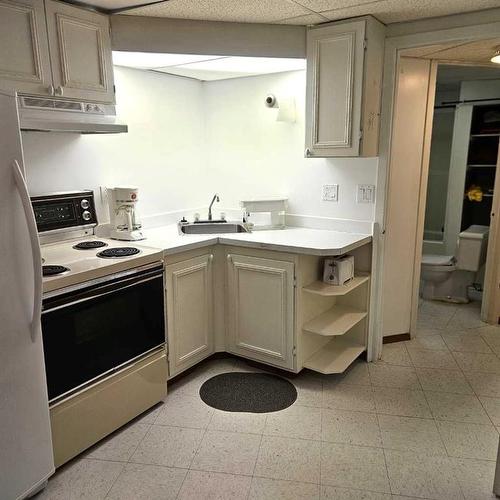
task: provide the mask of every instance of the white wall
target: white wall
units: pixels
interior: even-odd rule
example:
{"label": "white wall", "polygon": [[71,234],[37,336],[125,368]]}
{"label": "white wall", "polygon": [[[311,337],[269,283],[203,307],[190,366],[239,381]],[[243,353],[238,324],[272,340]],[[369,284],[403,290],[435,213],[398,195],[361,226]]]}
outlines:
{"label": "white wall", "polygon": [[[193,80],[131,69],[115,68],[118,116],[129,125],[129,134],[95,136],[23,132],[29,186],[32,194],[61,190],[88,188],[96,190],[103,185],[134,184],[141,188],[141,210],[142,216],[206,206],[215,190],[221,195],[220,208],[238,208],[238,201],[245,197],[277,194],[289,196],[289,213],[361,220],[374,220],[374,204],[356,204],[356,183],[375,184],[378,159],[303,159],[305,72],[294,72],[203,83]],[[297,123],[276,122],[276,110],[264,107],[264,98],[268,92],[281,96],[295,96],[297,103]],[[340,184],[338,203],[321,202],[321,186],[325,183]],[[107,218],[106,207],[98,207],[101,222]]]}
{"label": "white wall", "polygon": [[[204,181],[197,183],[192,180],[204,177],[206,170],[203,151],[204,127],[202,109],[202,89],[199,82],[183,78],[166,76],[149,72],[115,67],[115,76],[117,95],[117,114],[129,127],[129,133],[113,135],[84,135],[30,132],[23,132],[23,139],[29,187],[32,194],[71,189],[90,188],[96,190],[96,201],[99,186],[108,186],[129,184],[139,186],[141,190],[141,213],[145,215],[197,206]],[[99,212],[101,222],[107,218],[107,207]]]}
{"label": "white wall", "polygon": [[[240,198],[270,195],[285,195],[289,197],[289,213],[364,220],[374,220],[374,204],[356,204],[356,183],[376,184],[377,159],[304,159],[305,113],[305,70],[285,73],[204,83],[205,90],[207,147],[209,171],[214,180],[224,206],[237,207]],[[264,104],[265,96],[271,92],[278,98],[296,97],[297,123],[276,122],[277,110],[268,108]],[[321,201],[322,184],[339,184],[339,203]]]}

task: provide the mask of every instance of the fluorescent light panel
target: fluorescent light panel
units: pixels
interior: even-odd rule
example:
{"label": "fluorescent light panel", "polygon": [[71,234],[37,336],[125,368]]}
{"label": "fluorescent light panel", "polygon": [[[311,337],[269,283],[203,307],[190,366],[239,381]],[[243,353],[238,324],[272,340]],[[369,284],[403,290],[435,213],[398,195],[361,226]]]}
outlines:
{"label": "fluorescent light panel", "polygon": [[303,70],[307,67],[305,59],[283,58],[254,57],[195,55],[152,53],[128,52],[121,52],[113,51],[113,64],[120,66],[125,66],[134,68],[155,70],[167,73],[178,74],[204,79],[203,75],[207,75],[208,79],[218,79],[234,77],[238,75],[242,76],[275,73],[290,71]]}
{"label": "fluorescent light panel", "polygon": [[203,70],[238,73],[245,74],[266,73],[270,73],[305,69],[305,60],[301,59],[250,57],[228,57],[223,58],[193,62],[183,66],[195,70]]}
{"label": "fluorescent light panel", "polygon": [[183,54],[150,53],[146,52],[135,52],[113,51],[113,65],[122,66],[140,69],[151,69],[162,68],[170,66],[184,65],[184,64],[208,60],[216,58],[221,56],[206,56]]}

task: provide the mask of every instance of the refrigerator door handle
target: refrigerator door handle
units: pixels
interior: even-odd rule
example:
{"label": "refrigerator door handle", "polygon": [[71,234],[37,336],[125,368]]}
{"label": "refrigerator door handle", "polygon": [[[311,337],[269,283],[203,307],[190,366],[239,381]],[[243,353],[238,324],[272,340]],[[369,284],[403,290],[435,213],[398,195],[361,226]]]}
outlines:
{"label": "refrigerator door handle", "polygon": [[41,316],[43,287],[41,270],[42,266],[42,259],[37,229],[27,185],[22,171],[18,161],[14,159],[13,164],[13,170],[15,182],[22,202],[30,239],[32,253],[34,276],[34,297],[32,318],[30,328],[32,341],[34,342],[39,328],[39,323]]}

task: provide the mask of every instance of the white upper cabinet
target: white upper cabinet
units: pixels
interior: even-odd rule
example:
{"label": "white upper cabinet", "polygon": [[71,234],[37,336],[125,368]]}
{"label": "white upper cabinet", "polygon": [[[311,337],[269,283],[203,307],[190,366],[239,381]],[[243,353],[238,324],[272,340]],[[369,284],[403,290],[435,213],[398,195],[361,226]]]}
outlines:
{"label": "white upper cabinet", "polygon": [[294,264],[290,262],[260,258],[243,255],[228,254],[227,259],[227,304],[228,308],[227,325],[227,350],[232,353],[280,367],[293,369],[295,361],[294,354]]}
{"label": "white upper cabinet", "polygon": [[33,93],[39,95],[50,95],[52,83],[43,0],[0,0],[0,88],[6,90],[15,90],[26,93]]}
{"label": "white upper cabinet", "polygon": [[46,0],[47,27],[54,87],[56,95],[72,98],[105,102],[113,102],[114,96],[109,21],[107,16],[78,8],[63,3],[50,0]]}
{"label": "white upper cabinet", "polygon": [[109,20],[107,16],[59,2],[46,0],[0,0],[0,88],[33,95],[66,97],[72,99],[110,103],[114,103],[114,89]]}
{"label": "white upper cabinet", "polygon": [[307,88],[306,121],[306,157],[377,156],[383,61],[383,54],[385,31],[383,24],[370,17],[348,21],[344,21],[309,29],[307,37]]}

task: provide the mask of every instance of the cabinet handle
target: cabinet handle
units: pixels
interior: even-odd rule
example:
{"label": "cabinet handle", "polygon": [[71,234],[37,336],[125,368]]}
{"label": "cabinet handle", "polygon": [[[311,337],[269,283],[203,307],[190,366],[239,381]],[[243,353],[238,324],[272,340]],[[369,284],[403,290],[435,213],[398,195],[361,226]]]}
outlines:
{"label": "cabinet handle", "polygon": [[233,255],[229,254],[227,256],[227,261],[230,262],[232,261],[232,256]]}
{"label": "cabinet handle", "polygon": [[64,93],[63,88],[62,86],[58,86],[55,91],[56,95],[61,96],[63,96]]}
{"label": "cabinet handle", "polygon": [[212,263],[214,258],[213,254],[210,254],[209,257],[209,262]]}
{"label": "cabinet handle", "polygon": [[55,90],[53,85],[49,85],[47,91],[48,89],[48,93],[50,96],[54,96],[55,94]]}
{"label": "cabinet handle", "polygon": [[311,150],[308,148],[306,148],[305,151],[305,157],[311,157],[312,155]]}

